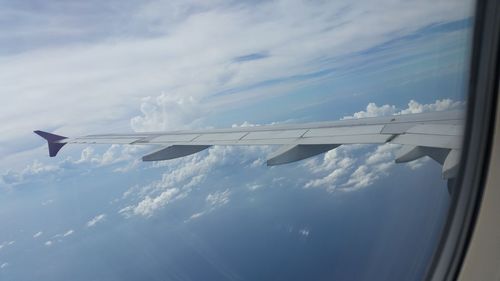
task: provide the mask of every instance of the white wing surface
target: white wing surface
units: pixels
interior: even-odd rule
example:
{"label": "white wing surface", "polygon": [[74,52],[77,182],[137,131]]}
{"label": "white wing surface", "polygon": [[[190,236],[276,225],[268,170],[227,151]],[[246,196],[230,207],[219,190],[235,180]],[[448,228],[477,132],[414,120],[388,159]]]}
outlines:
{"label": "white wing surface", "polygon": [[397,163],[412,161],[424,156],[429,156],[443,165],[443,177],[448,179],[454,177],[458,168],[463,134],[464,113],[460,111],[449,111],[447,112],[438,112],[343,120],[338,121],[280,125],[273,125],[219,129],[119,134],[110,134],[90,135],[72,138],[68,138],[40,131],[34,131],[47,140],[49,145],[49,154],[52,158],[66,144],[97,144],[162,145],[162,148],[143,157],[143,161],[158,161],[172,159],[189,155],[203,150],[213,145],[279,145],[283,146],[274,154],[270,156],[267,162],[268,166],[288,163],[304,159],[327,151],[346,144],[376,144],[393,143],[403,145],[396,159]]}

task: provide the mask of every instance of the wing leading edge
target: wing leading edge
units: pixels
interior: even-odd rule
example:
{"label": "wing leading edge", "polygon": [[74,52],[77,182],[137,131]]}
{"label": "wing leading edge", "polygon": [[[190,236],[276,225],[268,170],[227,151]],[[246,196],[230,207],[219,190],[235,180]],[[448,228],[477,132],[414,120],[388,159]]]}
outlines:
{"label": "wing leading edge", "polygon": [[161,149],[142,157],[143,161],[159,161],[177,158],[193,154],[208,148],[213,145],[279,145],[283,146],[274,154],[270,156],[267,162],[268,166],[290,163],[323,153],[345,144],[376,144],[393,143],[403,145],[395,159],[397,163],[409,162],[427,155],[443,166],[443,177],[447,179],[454,178],[458,169],[463,134],[464,112],[460,111],[449,111],[447,112],[437,112],[342,120],[338,121],[297,124],[242,127],[224,129],[194,130],[185,131],[90,135],[73,138],[68,138],[41,131],[34,132],[47,140],[49,148],[49,156],[54,157],[65,144],[99,144],[162,145]]}

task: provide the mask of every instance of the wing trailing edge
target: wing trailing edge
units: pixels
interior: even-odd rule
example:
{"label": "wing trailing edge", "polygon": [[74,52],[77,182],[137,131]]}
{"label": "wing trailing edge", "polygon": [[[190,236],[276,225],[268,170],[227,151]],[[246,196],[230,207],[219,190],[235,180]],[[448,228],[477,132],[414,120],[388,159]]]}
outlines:
{"label": "wing trailing edge", "polygon": [[168,160],[182,157],[190,155],[201,151],[206,149],[210,147],[210,145],[172,145],[174,146],[169,146],[161,149],[149,154],[142,157],[142,161],[157,161]]}

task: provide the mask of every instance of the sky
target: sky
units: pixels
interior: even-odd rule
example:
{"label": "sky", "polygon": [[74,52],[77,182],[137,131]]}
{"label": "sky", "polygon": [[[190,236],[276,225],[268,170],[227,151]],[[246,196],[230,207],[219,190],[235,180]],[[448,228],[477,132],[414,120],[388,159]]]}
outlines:
{"label": "sky", "polygon": [[266,168],[265,160],[277,147],[215,147],[185,158],[154,163],[142,163],[139,158],[157,147],[68,145],[54,158],[48,158],[46,143],[32,132],[39,129],[70,137],[87,134],[211,128],[333,120],[460,109],[466,105],[467,73],[473,9],[471,1],[381,1],[168,1],[0,1],[0,102],[4,105],[0,115],[0,222],[0,279],[5,280],[281,280],[419,280],[424,275],[445,217],[449,198],[439,165],[427,158],[404,164],[393,164],[398,145],[345,145],[324,154],[289,165]]}

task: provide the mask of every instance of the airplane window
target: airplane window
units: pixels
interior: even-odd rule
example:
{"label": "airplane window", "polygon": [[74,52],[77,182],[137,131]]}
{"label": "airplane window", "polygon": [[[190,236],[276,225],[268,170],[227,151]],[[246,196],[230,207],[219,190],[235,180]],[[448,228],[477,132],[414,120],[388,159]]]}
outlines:
{"label": "airplane window", "polygon": [[0,71],[1,130],[0,139],[0,280],[422,280],[431,266],[453,197],[461,152],[466,108],[475,2],[467,0],[423,1],[269,1],[257,2],[213,1],[110,1],[68,2],[36,1],[1,2]]}

